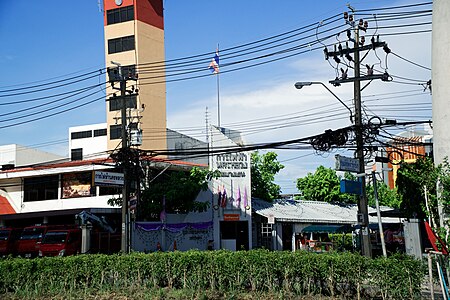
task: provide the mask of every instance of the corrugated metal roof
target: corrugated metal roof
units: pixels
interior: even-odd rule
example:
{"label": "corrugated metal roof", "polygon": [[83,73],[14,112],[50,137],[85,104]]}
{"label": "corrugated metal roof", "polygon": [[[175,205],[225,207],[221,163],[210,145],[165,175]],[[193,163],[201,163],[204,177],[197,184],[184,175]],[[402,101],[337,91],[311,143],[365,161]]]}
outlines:
{"label": "corrugated metal roof", "polygon": [[[356,224],[358,208],[356,204],[352,205],[339,205],[316,201],[301,201],[293,200],[275,201],[273,204],[259,199],[252,198],[252,208],[256,214],[266,217],[273,216],[276,221],[283,222],[308,223],[319,223],[342,224]],[[382,221],[386,223],[395,223],[399,222],[399,218],[383,218]],[[369,223],[377,223],[377,218],[369,216]],[[376,212],[375,208],[369,207],[369,213]],[[391,210],[391,208],[385,207],[381,207],[380,210]]]}

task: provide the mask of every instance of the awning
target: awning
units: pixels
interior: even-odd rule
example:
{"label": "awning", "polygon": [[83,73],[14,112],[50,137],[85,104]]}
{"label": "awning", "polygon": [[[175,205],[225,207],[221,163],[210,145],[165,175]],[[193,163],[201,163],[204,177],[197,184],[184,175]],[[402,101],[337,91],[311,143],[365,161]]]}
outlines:
{"label": "awning", "polygon": [[353,231],[351,225],[311,225],[306,227],[301,231],[310,233],[312,232],[323,233],[340,233],[349,232]]}

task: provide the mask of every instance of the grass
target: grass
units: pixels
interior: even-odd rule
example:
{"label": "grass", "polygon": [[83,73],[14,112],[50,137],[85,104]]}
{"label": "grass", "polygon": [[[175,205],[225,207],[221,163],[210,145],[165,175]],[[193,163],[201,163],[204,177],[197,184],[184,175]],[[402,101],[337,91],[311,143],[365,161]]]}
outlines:
{"label": "grass", "polygon": [[335,298],[319,296],[300,296],[292,294],[279,292],[279,293],[242,292],[230,292],[220,293],[216,291],[202,291],[162,288],[164,289],[138,289],[120,290],[107,292],[89,291],[80,292],[80,291],[69,293],[38,296],[29,294],[2,294],[2,300],[22,300],[26,299],[41,300],[124,300],[180,300],[184,299],[195,300],[283,300],[310,300],[317,299],[330,300]]}

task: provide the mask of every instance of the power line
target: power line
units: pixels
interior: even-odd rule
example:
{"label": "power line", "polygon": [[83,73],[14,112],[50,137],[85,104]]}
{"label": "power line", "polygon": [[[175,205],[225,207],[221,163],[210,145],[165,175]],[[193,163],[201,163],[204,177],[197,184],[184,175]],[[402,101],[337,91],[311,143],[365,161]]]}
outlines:
{"label": "power line", "polygon": [[431,71],[431,68],[421,65],[405,58],[393,52],[391,52],[391,54],[405,61],[414,65],[430,71]]}
{"label": "power line", "polygon": [[[27,94],[39,92],[46,91],[58,88],[63,87],[77,83],[90,79],[97,77],[99,75],[95,75],[84,78],[74,77],[79,79],[75,80],[74,80],[70,82],[53,86],[51,86],[44,88],[28,91],[14,93],[12,94],[0,95],[0,98],[9,97]],[[65,81],[66,80],[62,80],[51,83],[48,84],[51,85]],[[19,89],[14,89],[8,91],[13,91],[26,89],[28,88],[21,88]],[[44,85],[38,85],[38,87],[39,87]],[[0,93],[2,92],[1,90]]]}
{"label": "power line", "polygon": [[8,128],[13,127],[24,124],[27,124],[33,122],[51,117],[57,115],[73,110],[80,108],[98,101],[100,100],[104,100],[104,96],[97,98],[89,101],[70,108],[65,109],[51,114],[36,118],[7,125],[0,126],[0,129]]}

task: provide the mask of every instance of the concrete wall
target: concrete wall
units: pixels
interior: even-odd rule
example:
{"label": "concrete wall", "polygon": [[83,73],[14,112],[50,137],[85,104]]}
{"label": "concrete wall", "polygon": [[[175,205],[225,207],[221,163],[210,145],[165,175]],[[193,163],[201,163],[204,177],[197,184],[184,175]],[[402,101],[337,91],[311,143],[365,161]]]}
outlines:
{"label": "concrete wall", "polygon": [[[170,150],[193,150],[191,149],[205,150],[209,147],[207,143],[188,136],[172,130],[167,129],[167,149]],[[169,156],[169,158],[177,159],[189,162],[197,163],[207,165],[208,163],[208,156],[206,155],[202,157],[191,158],[183,156]]]}
{"label": "concrete wall", "polygon": [[[188,227],[179,232],[172,232],[169,230],[160,230],[146,231],[139,227],[132,228],[132,248],[134,251],[149,252],[155,252],[157,249],[157,243],[159,242],[163,251],[173,251],[175,240],[176,242],[176,249],[180,251],[186,251],[192,249],[206,250],[208,245],[208,240],[213,240],[213,226],[207,229],[197,230]],[[211,205],[206,212],[194,212],[187,214],[167,214],[165,223],[168,224],[195,223],[212,222],[213,214],[213,209]],[[211,202],[212,196],[211,191],[207,190],[208,191],[201,191],[197,197],[196,201],[205,202]],[[161,222],[147,222],[147,224],[161,224]]]}

